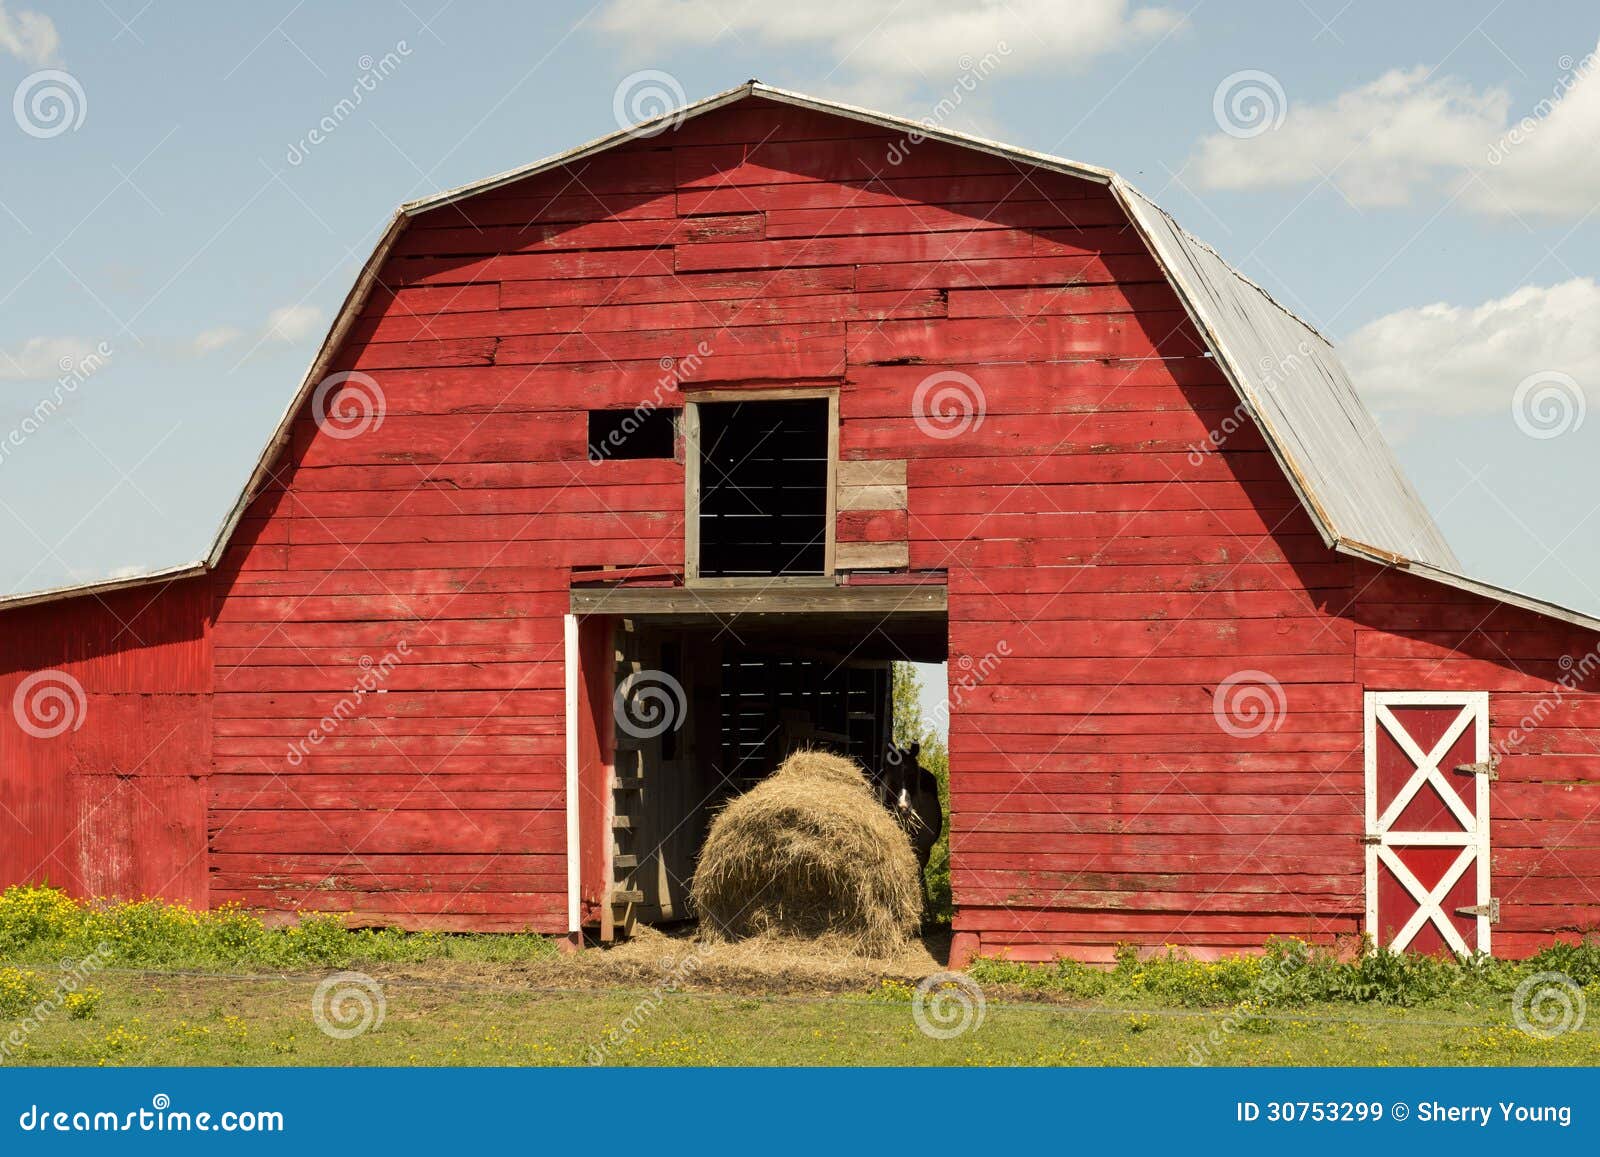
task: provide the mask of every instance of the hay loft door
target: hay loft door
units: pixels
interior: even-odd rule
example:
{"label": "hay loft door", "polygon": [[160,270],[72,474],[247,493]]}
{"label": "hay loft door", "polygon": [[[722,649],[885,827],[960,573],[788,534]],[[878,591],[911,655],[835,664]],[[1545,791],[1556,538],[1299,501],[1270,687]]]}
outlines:
{"label": "hay loft door", "polygon": [[1430,953],[1446,950],[1461,954],[1490,951],[1496,905],[1491,896],[1489,796],[1493,767],[1489,760],[1487,693],[1369,692],[1365,695],[1366,845],[1367,929],[1378,946]]}
{"label": "hay loft door", "polygon": [[686,570],[689,581],[707,584],[771,581],[774,577],[821,580],[835,572],[834,539],[838,396],[836,391],[748,390],[731,394],[722,390],[697,395],[686,407]]}

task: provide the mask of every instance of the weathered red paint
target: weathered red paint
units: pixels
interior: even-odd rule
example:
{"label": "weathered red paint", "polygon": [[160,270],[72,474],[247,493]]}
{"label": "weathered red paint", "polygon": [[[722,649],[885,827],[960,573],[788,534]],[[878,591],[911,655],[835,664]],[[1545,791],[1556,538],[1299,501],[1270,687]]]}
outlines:
{"label": "weathered red paint", "polygon": [[[1271,935],[1350,941],[1362,928],[1363,690],[1489,690],[1493,744],[1508,749],[1493,793],[1498,952],[1514,954],[1600,926],[1587,878],[1600,868],[1599,700],[1585,686],[1555,691],[1597,641],[1593,633],[1330,552],[1249,423],[1213,449],[1209,431],[1239,421],[1234,392],[1104,187],[930,141],[886,167],[886,131],[753,98],[589,160],[492,190],[412,219],[333,368],[370,373],[384,392],[384,422],[356,438],[330,437],[303,413],[270,485],[252,504],[217,573],[206,579],[5,614],[2,693],[44,666],[78,672],[90,699],[86,725],[54,742],[0,730],[0,798],[25,833],[0,848],[5,879],[56,879],[75,889],[347,912],[411,927],[566,930],[563,618],[575,567],[682,567],[684,540],[681,463],[587,461],[584,409],[682,401],[664,358],[696,385],[839,384],[843,459],[909,459],[909,512],[841,514],[840,542],[909,538],[912,569],[949,571],[951,677],[986,672],[951,713],[952,859],[960,950],[1108,960],[1117,941],[1183,945],[1202,954],[1255,947]],[[985,421],[953,439],[930,439],[912,418],[912,393],[933,368],[965,371],[984,387]],[[1249,668],[1277,679],[1288,703],[1279,725],[1247,739],[1220,730],[1212,708],[1218,683]],[[593,911],[602,870],[591,854],[582,869],[585,911]],[[119,617],[149,623],[148,641],[115,631]],[[602,765],[604,746],[585,730],[584,766]],[[598,719],[604,685],[584,684],[585,710]],[[583,830],[604,827],[586,804]]]}
{"label": "weathered red paint", "polygon": [[211,767],[211,653],[208,578],[201,578],[10,611],[0,617],[0,821],[0,881],[48,883],[82,895],[154,896],[203,906],[209,901],[206,844],[206,785]]}

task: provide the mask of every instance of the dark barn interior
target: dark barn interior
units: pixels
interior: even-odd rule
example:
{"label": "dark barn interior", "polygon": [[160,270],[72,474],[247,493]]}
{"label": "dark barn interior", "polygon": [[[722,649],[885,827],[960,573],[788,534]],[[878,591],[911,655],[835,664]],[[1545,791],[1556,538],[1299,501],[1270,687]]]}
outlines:
{"label": "dark barn interior", "polygon": [[617,924],[662,923],[692,917],[686,901],[700,847],[717,808],[772,773],[788,754],[803,747],[822,748],[853,757],[873,776],[879,775],[892,740],[891,665],[895,660],[944,661],[947,629],[944,614],[912,612],[887,615],[846,613],[743,615],[736,622],[711,614],[639,615],[616,620],[615,762],[612,865],[615,893],[627,902],[617,913]]}

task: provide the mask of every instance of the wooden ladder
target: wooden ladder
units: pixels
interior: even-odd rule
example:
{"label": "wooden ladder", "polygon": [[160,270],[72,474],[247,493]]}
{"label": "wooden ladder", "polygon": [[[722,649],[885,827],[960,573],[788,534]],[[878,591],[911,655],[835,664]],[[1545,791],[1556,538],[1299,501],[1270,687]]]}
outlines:
{"label": "wooden ladder", "polygon": [[[637,806],[642,799],[647,764],[645,747],[650,741],[631,735],[619,726],[615,733],[615,759],[611,785],[612,801],[611,835],[612,839],[611,878],[608,902],[602,906],[602,941],[610,941],[631,935],[636,921],[637,907],[645,898],[635,874],[640,866],[639,831],[636,824]],[[615,636],[615,687],[621,688],[627,680],[642,670],[639,633],[633,620],[623,619],[618,624]]]}

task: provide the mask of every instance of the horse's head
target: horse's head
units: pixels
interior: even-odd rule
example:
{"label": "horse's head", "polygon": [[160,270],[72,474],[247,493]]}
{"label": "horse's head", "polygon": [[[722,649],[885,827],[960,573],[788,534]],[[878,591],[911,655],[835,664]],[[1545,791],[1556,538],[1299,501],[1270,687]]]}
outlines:
{"label": "horse's head", "polygon": [[915,742],[905,747],[891,745],[886,753],[879,788],[879,794],[885,805],[898,816],[910,814],[913,806],[912,795],[916,788],[921,768],[919,762],[920,744]]}

